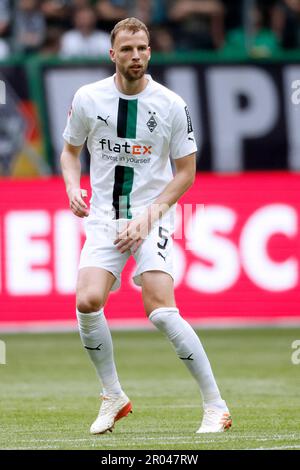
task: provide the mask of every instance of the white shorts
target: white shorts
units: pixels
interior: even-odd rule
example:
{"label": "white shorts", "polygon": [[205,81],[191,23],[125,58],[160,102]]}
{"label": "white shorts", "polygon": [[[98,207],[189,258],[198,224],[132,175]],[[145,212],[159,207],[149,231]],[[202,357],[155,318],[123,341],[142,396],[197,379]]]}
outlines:
{"label": "white shorts", "polygon": [[[113,243],[119,233],[128,221],[127,219],[109,220],[104,220],[96,216],[89,215],[84,221],[86,236],[86,240],[82,250],[80,258],[79,269],[86,267],[97,267],[102,268],[112,273],[116,279],[111,289],[113,291],[119,288],[121,284],[121,273],[127,261],[131,255],[130,251],[121,254]],[[142,243],[137,252],[133,255],[137,265],[137,268],[133,277],[134,283],[139,286],[141,285],[141,274],[146,271],[156,270],[166,272],[174,279],[173,268],[173,240],[171,236],[173,232],[173,225],[170,221],[170,217],[166,215],[160,221],[156,223],[146,239]]]}

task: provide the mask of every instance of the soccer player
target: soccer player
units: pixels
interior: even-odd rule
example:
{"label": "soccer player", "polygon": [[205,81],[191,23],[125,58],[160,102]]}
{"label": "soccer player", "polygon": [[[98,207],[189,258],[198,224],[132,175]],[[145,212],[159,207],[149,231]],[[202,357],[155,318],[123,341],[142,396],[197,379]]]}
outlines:
{"label": "soccer player", "polygon": [[[176,202],[192,186],[195,175],[195,157],[196,147],[190,116],[185,102],[176,94],[153,80],[146,72],[150,58],[149,33],[145,24],[135,18],[128,18],[117,23],[111,33],[110,57],[116,68],[115,75],[100,81],[83,86],[76,92],[63,136],[65,141],[61,157],[61,165],[71,209],[76,216],[85,218],[86,240],[81,253],[76,294],[77,316],[81,339],[95,367],[103,387],[102,402],[98,416],[90,429],[91,434],[100,434],[112,430],[115,422],[129,413],[132,408],[131,402],[121,387],[114,361],[111,335],[104,314],[104,308],[110,291],[119,288],[122,269],[130,256],[134,256],[137,266],[134,282],[142,287],[142,295],[145,311],[150,321],[167,336],[174,347],[177,355],[187,367],[197,382],[203,399],[204,415],[198,433],[226,431],[231,425],[231,417],[214,378],[209,361],[198,337],[190,325],[181,317],[174,298],[173,250],[171,236],[174,230],[174,214]],[[91,158],[91,176],[92,195],[89,209],[84,200],[87,192],[80,188],[80,152],[86,139]],[[176,171],[174,177],[169,156],[173,159]]]}

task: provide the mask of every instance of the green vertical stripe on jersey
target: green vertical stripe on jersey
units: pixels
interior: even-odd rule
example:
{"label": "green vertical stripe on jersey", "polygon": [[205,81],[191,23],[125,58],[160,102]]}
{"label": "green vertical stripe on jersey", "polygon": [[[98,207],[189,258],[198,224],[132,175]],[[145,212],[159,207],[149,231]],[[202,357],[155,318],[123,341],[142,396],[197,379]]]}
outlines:
{"label": "green vertical stripe on jersey", "polygon": [[137,99],[133,100],[126,100],[122,98],[119,98],[118,114],[117,125],[117,136],[124,138],[131,138],[135,139],[136,137],[137,110],[137,105],[138,101]]}
{"label": "green vertical stripe on jersey", "polygon": [[126,132],[126,137],[135,139],[136,137],[136,133],[137,113],[137,106],[138,100],[136,99],[128,101],[127,123]]}
{"label": "green vertical stripe on jersey", "polygon": [[132,167],[121,166],[119,165],[115,167],[115,176],[113,192],[113,206],[115,210],[116,215],[116,219],[122,218],[126,218],[131,219],[132,217],[130,206],[130,194],[132,190],[133,182],[134,171]]}

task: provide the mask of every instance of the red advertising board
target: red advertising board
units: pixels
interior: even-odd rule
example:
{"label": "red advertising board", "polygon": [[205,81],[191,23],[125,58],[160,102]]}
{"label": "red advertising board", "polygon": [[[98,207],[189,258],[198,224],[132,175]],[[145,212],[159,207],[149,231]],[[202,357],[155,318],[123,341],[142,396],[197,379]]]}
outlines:
{"label": "red advertising board", "polygon": [[[300,293],[299,276],[300,254],[300,175],[280,172],[228,175],[198,174],[195,184],[181,200],[178,206],[177,226],[174,237],[176,276],[176,299],[182,315],[194,324],[211,324],[222,326],[227,323],[241,324],[264,323],[300,323]],[[81,219],[76,218],[69,210],[63,182],[59,177],[47,179],[19,181],[1,180],[0,227],[0,331],[9,328],[59,327],[75,325],[75,286],[79,256],[84,237]],[[112,325],[132,327],[148,324],[142,305],[140,289],[133,285],[132,278],[135,263],[131,258],[123,271],[121,290],[111,294],[106,307],[106,314]],[[89,188],[88,180],[83,177],[82,188]]]}

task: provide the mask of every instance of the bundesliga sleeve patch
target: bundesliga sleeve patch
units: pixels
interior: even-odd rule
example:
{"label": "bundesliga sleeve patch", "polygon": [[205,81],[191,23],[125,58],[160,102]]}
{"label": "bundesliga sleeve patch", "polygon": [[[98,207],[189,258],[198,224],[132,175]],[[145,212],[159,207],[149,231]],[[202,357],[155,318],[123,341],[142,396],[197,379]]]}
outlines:
{"label": "bundesliga sleeve patch", "polygon": [[187,106],[184,107],[187,119],[187,130],[188,134],[192,132],[193,132],[192,122],[191,119],[189,111]]}

